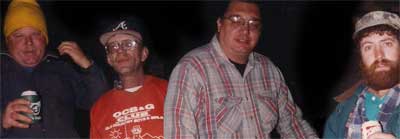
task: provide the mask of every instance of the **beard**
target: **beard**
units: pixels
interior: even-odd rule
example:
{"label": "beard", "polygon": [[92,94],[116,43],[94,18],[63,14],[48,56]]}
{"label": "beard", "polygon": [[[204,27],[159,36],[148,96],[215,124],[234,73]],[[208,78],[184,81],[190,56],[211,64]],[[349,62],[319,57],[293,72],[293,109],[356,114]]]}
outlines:
{"label": "beard", "polygon": [[[376,61],[368,67],[365,64],[361,63],[361,70],[362,76],[366,82],[367,85],[371,88],[378,91],[378,90],[382,90],[391,88],[395,86],[395,85],[399,83],[400,73],[399,75],[400,69],[400,61],[394,62],[396,61],[392,61],[385,59],[381,60]],[[379,64],[382,64],[389,67],[389,70],[385,71],[376,71],[376,67],[377,68]]]}

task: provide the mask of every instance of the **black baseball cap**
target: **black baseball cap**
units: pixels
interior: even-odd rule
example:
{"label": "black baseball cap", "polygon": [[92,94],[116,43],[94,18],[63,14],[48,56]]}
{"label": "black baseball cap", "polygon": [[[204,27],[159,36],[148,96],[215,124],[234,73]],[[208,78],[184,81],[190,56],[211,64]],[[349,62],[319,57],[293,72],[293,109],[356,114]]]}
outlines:
{"label": "black baseball cap", "polygon": [[131,35],[137,39],[141,41],[143,41],[144,28],[143,21],[138,18],[138,17],[133,16],[130,16],[126,17],[122,17],[115,19],[111,19],[114,21],[110,21],[111,25],[106,28],[105,29],[99,39],[101,43],[101,44],[105,46],[109,39],[113,36],[117,34],[127,34]]}

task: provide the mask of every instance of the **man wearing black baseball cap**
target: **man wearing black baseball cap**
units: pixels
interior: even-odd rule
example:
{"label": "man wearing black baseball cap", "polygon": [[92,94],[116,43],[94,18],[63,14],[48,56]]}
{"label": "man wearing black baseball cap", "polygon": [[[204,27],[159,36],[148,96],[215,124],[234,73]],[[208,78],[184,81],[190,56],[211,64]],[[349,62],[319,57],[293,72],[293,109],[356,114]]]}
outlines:
{"label": "man wearing black baseball cap", "polygon": [[151,75],[145,75],[143,66],[149,55],[149,50],[145,47],[144,36],[144,26],[140,19],[133,17],[123,17],[112,23],[112,24],[99,38],[101,43],[106,49],[108,63],[118,75],[119,81],[115,88],[109,91],[100,98],[91,109],[91,123],[90,138],[101,138],[134,137],[138,138],[163,137],[163,113],[164,99],[167,87],[167,81]]}

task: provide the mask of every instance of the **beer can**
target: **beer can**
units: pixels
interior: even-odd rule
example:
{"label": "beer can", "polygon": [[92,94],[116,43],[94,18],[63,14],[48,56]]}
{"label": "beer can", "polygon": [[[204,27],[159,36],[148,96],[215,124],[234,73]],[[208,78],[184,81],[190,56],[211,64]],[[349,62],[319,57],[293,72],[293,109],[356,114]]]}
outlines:
{"label": "beer can", "polygon": [[29,90],[25,91],[21,94],[21,97],[31,102],[30,107],[32,109],[33,113],[31,114],[24,113],[24,115],[25,115],[32,119],[32,123],[38,123],[42,119],[40,111],[41,111],[41,99],[39,95],[38,95],[36,91]]}

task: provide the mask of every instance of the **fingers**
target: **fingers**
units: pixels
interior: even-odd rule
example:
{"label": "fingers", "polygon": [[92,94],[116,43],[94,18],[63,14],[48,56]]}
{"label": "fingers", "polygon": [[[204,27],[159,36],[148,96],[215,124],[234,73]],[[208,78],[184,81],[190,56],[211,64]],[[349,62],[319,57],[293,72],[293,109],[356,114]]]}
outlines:
{"label": "fingers", "polygon": [[[3,128],[9,128],[13,127],[20,128],[28,128],[29,126],[28,124],[31,123],[32,123],[32,119],[26,116],[21,114],[22,113],[33,113],[33,111],[29,108],[30,102],[24,99],[17,99],[13,101],[12,101],[8,104],[6,108],[3,116],[2,123]],[[27,124],[22,123],[20,121],[27,123],[29,123]]]}
{"label": "fingers", "polygon": [[64,41],[58,46],[58,50],[61,56],[62,55],[67,54],[71,55],[74,51],[80,51],[80,49],[77,44],[76,42],[70,41]]}
{"label": "fingers", "polygon": [[73,61],[81,67],[85,69],[89,67],[91,64],[90,60],[87,58],[79,47],[77,43],[72,41],[64,41],[59,45],[58,50],[61,56],[62,55],[67,54],[71,57]]}
{"label": "fingers", "polygon": [[27,116],[20,113],[15,112],[10,116],[15,120],[9,121],[12,123],[13,127],[22,128],[29,128],[29,124],[33,123],[32,122],[32,119],[28,117]]}
{"label": "fingers", "polygon": [[6,112],[8,111],[12,112],[16,111],[14,112],[22,112],[29,113],[33,113],[33,112],[30,108],[30,106],[29,108],[30,102],[28,100],[20,98],[21,99],[15,99],[15,100],[10,102],[6,108]]}
{"label": "fingers", "polygon": [[388,133],[378,132],[373,134],[369,136],[368,135],[368,139],[395,139],[395,136],[391,134]]}
{"label": "fingers", "polygon": [[30,105],[22,104],[15,104],[11,106],[11,111],[14,112],[21,112],[30,114],[33,113],[33,112],[29,106]]}
{"label": "fingers", "polygon": [[16,99],[10,102],[8,105],[20,104],[21,105],[30,105],[30,102],[28,100],[21,98],[17,99]]}

